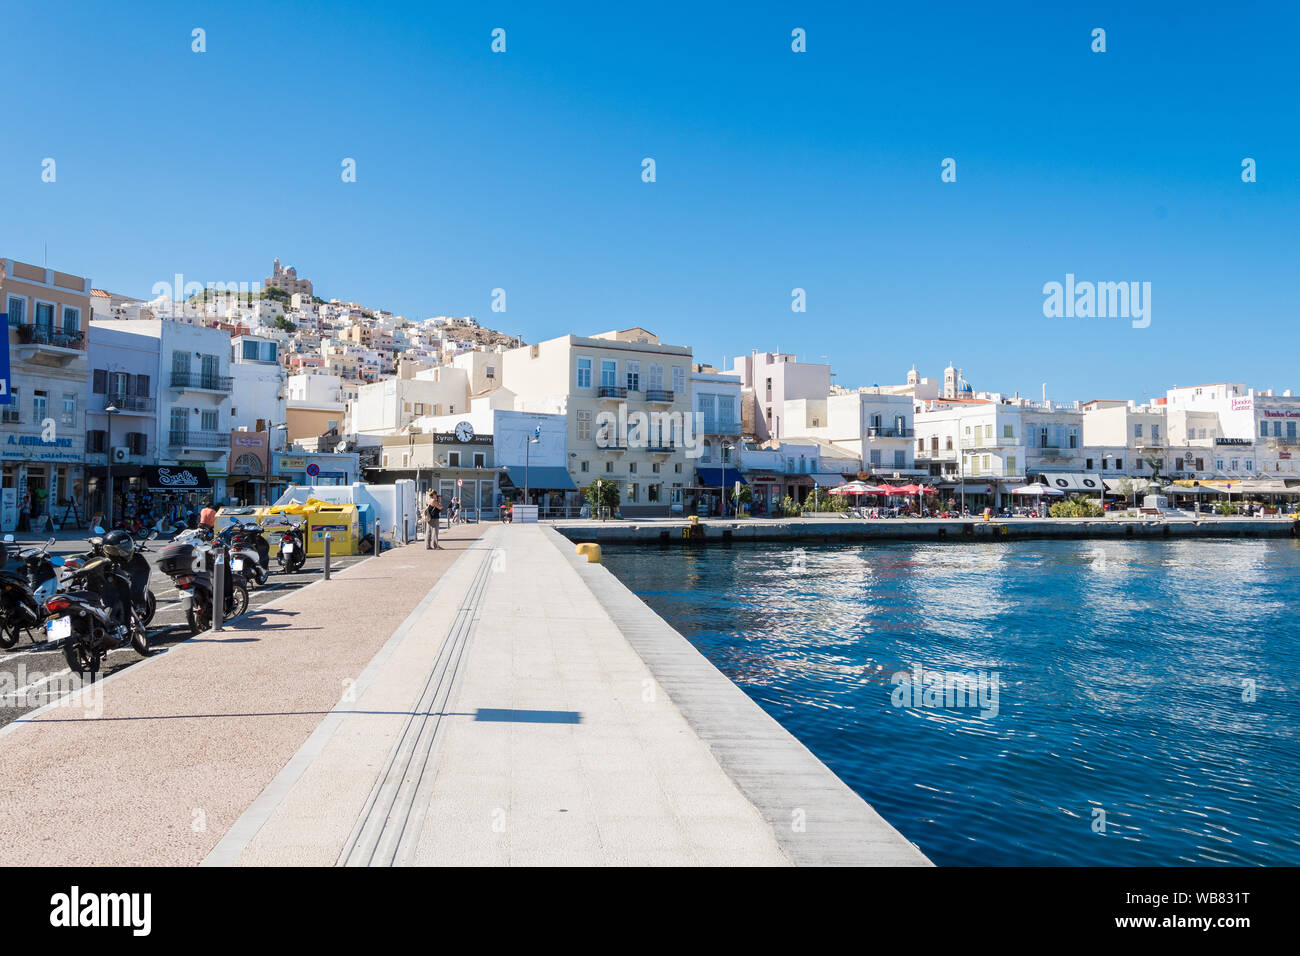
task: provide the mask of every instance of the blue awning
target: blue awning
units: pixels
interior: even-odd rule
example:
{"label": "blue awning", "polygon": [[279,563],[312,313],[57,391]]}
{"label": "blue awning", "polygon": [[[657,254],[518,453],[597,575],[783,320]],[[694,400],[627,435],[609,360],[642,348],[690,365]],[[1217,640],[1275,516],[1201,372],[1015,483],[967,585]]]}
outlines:
{"label": "blue awning", "polygon": [[702,487],[718,487],[733,488],[737,480],[742,484],[749,484],[739,470],[729,467],[722,468],[712,467],[697,467],[696,471]]}
{"label": "blue awning", "polygon": [[504,469],[511,484],[521,489],[527,485],[528,489],[547,491],[553,490],[576,491],[577,487],[565,467],[555,466],[530,465],[526,468],[522,465],[509,465]]}

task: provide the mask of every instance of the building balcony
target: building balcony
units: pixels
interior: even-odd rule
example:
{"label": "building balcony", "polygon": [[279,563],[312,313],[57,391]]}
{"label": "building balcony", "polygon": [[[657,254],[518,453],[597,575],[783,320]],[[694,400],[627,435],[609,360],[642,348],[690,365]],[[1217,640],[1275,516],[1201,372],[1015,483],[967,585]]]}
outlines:
{"label": "building balcony", "polygon": [[651,440],[646,447],[648,452],[660,454],[669,454],[675,451],[676,447],[672,442],[659,440]]}
{"label": "building balcony", "polygon": [[708,435],[739,435],[741,432],[741,426],[739,422],[731,421],[720,421],[704,420],[702,432]]}
{"label": "building balcony", "polygon": [[69,331],[57,327],[42,325],[21,324],[11,328],[17,340],[13,347],[13,357],[18,360],[54,367],[64,366],[85,355],[85,338],[81,331]]}
{"label": "building balcony", "polygon": [[0,406],[0,422],[7,424],[21,424],[21,411],[11,406]]}
{"label": "building balcony", "polygon": [[170,431],[168,437],[168,444],[169,448],[218,449],[227,449],[230,444],[230,434],[221,432],[197,430],[193,431]]}
{"label": "building balcony", "polygon": [[1273,446],[1293,446],[1300,445],[1300,436],[1268,436],[1261,439],[1268,445]]}
{"label": "building balcony", "polygon": [[154,398],[143,396],[133,396],[113,394],[104,395],[102,408],[106,409],[110,406],[115,407],[119,413],[131,413],[142,414],[152,413],[155,408]]}
{"label": "building balcony", "polygon": [[1068,459],[1074,457],[1081,449],[1069,449],[1056,446],[1040,446],[1029,449],[1030,454],[1043,459]]}
{"label": "building balcony", "polygon": [[651,389],[646,391],[646,401],[653,403],[660,403],[671,404],[675,399],[673,390],[655,389]]}
{"label": "building balcony", "polygon": [[867,437],[871,439],[880,438],[915,438],[915,429],[905,427],[901,428],[895,427],[873,427],[867,428]]}
{"label": "building balcony", "polygon": [[233,377],[213,375],[201,373],[172,371],[169,381],[170,388],[183,391],[199,391],[230,392],[233,384]]}
{"label": "building balcony", "polygon": [[603,385],[597,388],[597,397],[600,399],[625,399],[627,395],[627,389],[623,387]]}

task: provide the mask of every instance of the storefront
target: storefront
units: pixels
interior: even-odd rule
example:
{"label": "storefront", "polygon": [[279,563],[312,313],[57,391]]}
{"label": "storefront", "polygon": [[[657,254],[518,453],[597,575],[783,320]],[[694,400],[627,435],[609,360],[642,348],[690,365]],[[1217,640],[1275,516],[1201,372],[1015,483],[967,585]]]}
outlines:
{"label": "storefront", "polygon": [[47,527],[77,526],[85,521],[84,454],[84,437],[44,440],[40,435],[8,434],[0,448],[0,529],[6,532]]}
{"label": "storefront", "polygon": [[502,501],[538,505],[540,518],[576,515],[581,506],[577,486],[565,467],[551,465],[507,465],[500,470],[500,488]]}
{"label": "storefront", "polygon": [[233,431],[231,435],[231,447],[229,455],[229,474],[226,481],[226,499],[229,503],[241,505],[264,505],[274,500],[268,487],[275,479],[269,468],[269,432]]}
{"label": "storefront", "polygon": [[748,481],[737,468],[729,467],[696,467],[697,483],[694,506],[695,513],[702,515],[734,514],[735,507],[733,496],[736,485],[749,485]]}
{"label": "storefront", "polygon": [[211,477],[203,465],[182,465],[142,466],[140,478],[145,488],[141,500],[144,511],[152,520],[162,517],[172,520],[188,521],[189,516],[198,514],[206,501],[212,498],[214,489]]}

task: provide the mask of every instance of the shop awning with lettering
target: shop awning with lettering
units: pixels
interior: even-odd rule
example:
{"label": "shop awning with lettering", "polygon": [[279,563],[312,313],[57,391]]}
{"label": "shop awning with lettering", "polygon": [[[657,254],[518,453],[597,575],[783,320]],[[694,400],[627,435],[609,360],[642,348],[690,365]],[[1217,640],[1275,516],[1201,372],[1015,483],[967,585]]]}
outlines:
{"label": "shop awning with lettering", "polygon": [[533,465],[526,467],[522,465],[507,465],[504,470],[510,484],[521,489],[527,486],[530,490],[547,491],[576,491],[577,487],[567,469],[561,466],[551,466]]}
{"label": "shop awning with lettering", "polygon": [[212,488],[211,480],[205,468],[200,466],[185,465],[183,466],[142,466],[141,472],[149,489],[159,491],[180,491],[203,490]]}

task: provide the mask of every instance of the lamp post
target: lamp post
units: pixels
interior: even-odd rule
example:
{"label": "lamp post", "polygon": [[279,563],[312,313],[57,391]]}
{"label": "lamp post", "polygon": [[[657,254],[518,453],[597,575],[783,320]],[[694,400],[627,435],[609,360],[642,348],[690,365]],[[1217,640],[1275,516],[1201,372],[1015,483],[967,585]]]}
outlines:
{"label": "lamp post", "polygon": [[104,407],[104,412],[107,418],[106,446],[107,478],[106,525],[110,530],[113,525],[113,494],[114,490],[113,475],[113,451],[111,438],[112,428],[112,416],[121,410],[111,401]]}
{"label": "lamp post", "polygon": [[726,473],[727,457],[726,452],[734,449],[734,444],[724,441],[719,443],[720,469],[720,485],[721,495],[720,508],[722,517],[726,517]]}
{"label": "lamp post", "polygon": [[541,428],[540,424],[536,426],[534,436],[527,438],[525,444],[526,459],[525,474],[525,486],[524,505],[529,504],[529,479],[530,449],[531,444],[540,443]]}

